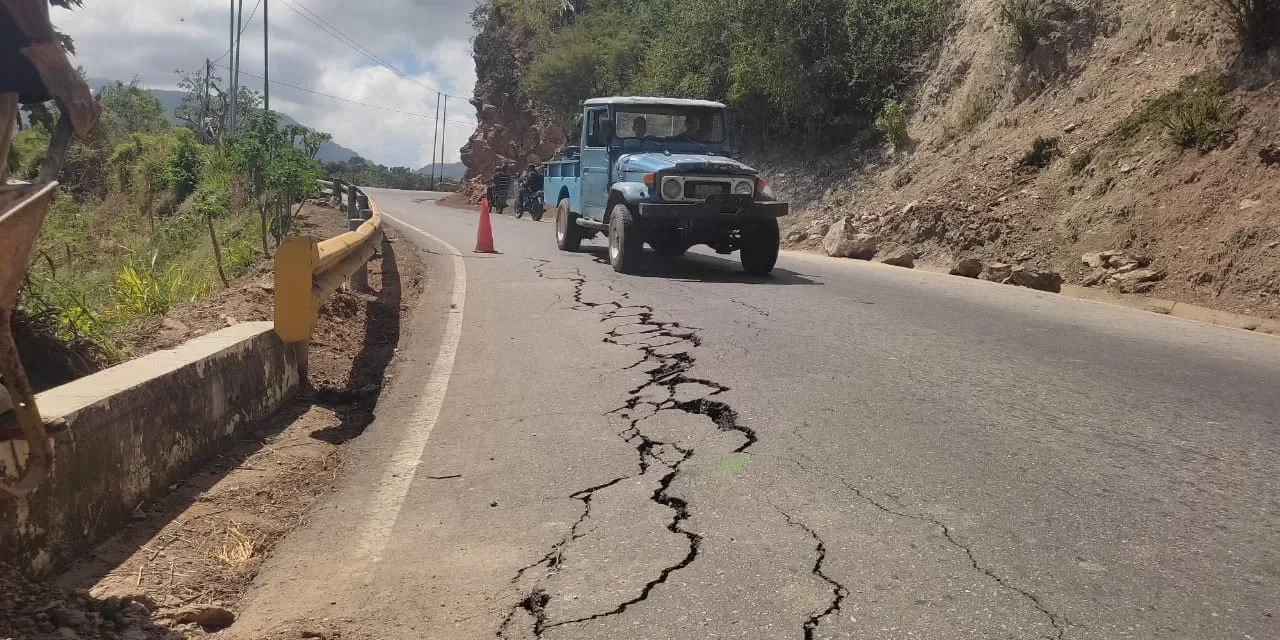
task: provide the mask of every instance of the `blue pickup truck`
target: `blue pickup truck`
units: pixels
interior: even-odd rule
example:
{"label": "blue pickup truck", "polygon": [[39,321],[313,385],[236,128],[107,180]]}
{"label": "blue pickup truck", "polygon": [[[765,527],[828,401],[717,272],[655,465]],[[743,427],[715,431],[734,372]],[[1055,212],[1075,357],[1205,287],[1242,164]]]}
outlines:
{"label": "blue pickup truck", "polygon": [[660,256],[680,256],[692,246],[705,243],[722,255],[738,251],[744,270],[753,275],[770,274],[777,260],[780,243],[778,218],[788,214],[790,205],[776,200],[766,180],[756,170],[730,157],[725,105],[712,101],[642,97],[616,97],[585,100],[580,135],[581,146],[562,148],[559,157],[544,164],[546,204],[557,211],[556,238],[560,250],[578,251],[582,241],[601,233],[607,234],[610,264],[620,273],[636,272],[646,243]]}

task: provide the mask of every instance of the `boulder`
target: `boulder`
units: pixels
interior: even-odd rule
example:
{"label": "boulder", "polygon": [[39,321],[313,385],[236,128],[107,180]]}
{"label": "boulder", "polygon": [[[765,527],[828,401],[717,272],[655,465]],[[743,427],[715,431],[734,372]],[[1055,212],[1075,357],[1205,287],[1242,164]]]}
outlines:
{"label": "boulder", "polygon": [[1032,266],[1021,265],[1011,268],[1010,281],[1015,285],[1045,291],[1057,293],[1061,291],[1061,287],[1063,280],[1059,274],[1050,270]]}
{"label": "boulder", "polygon": [[970,278],[977,278],[981,275],[982,269],[982,264],[980,260],[972,258],[967,258],[959,261],[955,267],[949,273],[953,275]]}
{"label": "boulder", "polygon": [[788,233],[785,240],[789,243],[794,243],[802,241],[808,238],[808,233],[803,231],[793,231]]}
{"label": "boulder", "polygon": [[1106,281],[1110,273],[1107,269],[1099,267],[1094,269],[1082,279],[1081,285],[1086,287],[1095,286],[1101,284]]}
{"label": "boulder", "polygon": [[879,254],[879,258],[881,263],[889,265],[910,268],[914,267],[915,254],[905,246],[894,243],[889,243]]}
{"label": "boulder", "polygon": [[995,282],[1005,282],[1011,277],[1012,265],[1000,262],[992,262],[987,265],[986,279]]}
{"label": "boulder", "polygon": [[1104,253],[1088,253],[1081,256],[1081,262],[1092,268],[1096,268],[1105,267],[1108,258],[1102,254]]}
{"label": "boulder", "polygon": [[1147,269],[1138,269],[1120,273],[1116,273],[1111,276],[1111,282],[1120,285],[1122,288],[1127,285],[1131,285],[1137,283],[1156,282],[1164,279],[1165,273],[1159,270]]}
{"label": "boulder", "polygon": [[835,222],[825,236],[823,244],[827,255],[834,257],[845,257],[869,260],[874,256],[878,243],[878,238],[872,234],[858,233],[849,218],[845,217]]}
{"label": "boulder", "polygon": [[825,237],[832,225],[829,222],[817,221],[807,230],[807,234],[812,237],[818,237],[820,236]]}

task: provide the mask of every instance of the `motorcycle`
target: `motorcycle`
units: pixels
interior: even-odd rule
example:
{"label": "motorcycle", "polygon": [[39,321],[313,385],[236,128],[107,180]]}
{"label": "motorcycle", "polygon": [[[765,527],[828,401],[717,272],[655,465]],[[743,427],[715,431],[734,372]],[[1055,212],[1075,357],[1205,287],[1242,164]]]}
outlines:
{"label": "motorcycle", "polygon": [[491,180],[487,187],[486,196],[493,210],[496,215],[502,215],[507,205],[508,193],[509,186],[504,185],[500,185]]}
{"label": "motorcycle", "polygon": [[516,217],[521,218],[525,212],[529,213],[532,220],[536,222],[541,220],[545,212],[544,191],[529,192],[527,189],[521,188],[519,197],[516,206]]}

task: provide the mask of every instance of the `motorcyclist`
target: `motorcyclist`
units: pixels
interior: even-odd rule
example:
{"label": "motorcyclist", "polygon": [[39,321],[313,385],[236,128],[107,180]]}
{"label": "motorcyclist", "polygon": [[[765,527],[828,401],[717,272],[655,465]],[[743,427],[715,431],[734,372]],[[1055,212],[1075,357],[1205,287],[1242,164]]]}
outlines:
{"label": "motorcyclist", "polygon": [[508,170],[508,166],[504,164],[499,167],[489,181],[488,196],[491,205],[495,206],[499,214],[505,207],[506,201],[509,196],[511,179],[512,178]]}
{"label": "motorcyclist", "polygon": [[520,211],[534,211],[535,207],[535,198],[540,198],[544,187],[544,177],[538,169],[537,165],[533,163],[529,163],[524,174],[521,178],[521,187],[519,195]]}

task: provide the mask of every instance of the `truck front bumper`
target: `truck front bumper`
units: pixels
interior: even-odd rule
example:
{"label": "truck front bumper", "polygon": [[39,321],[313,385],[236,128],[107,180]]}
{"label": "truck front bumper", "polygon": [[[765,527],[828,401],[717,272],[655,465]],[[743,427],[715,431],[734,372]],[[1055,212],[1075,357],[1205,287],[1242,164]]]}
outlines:
{"label": "truck front bumper", "polygon": [[788,215],[789,211],[789,203],[755,201],[751,196],[741,195],[712,195],[702,202],[692,203],[640,203],[639,208],[639,216],[644,219],[680,221],[701,221],[722,220],[727,222],[736,219],[772,219]]}

